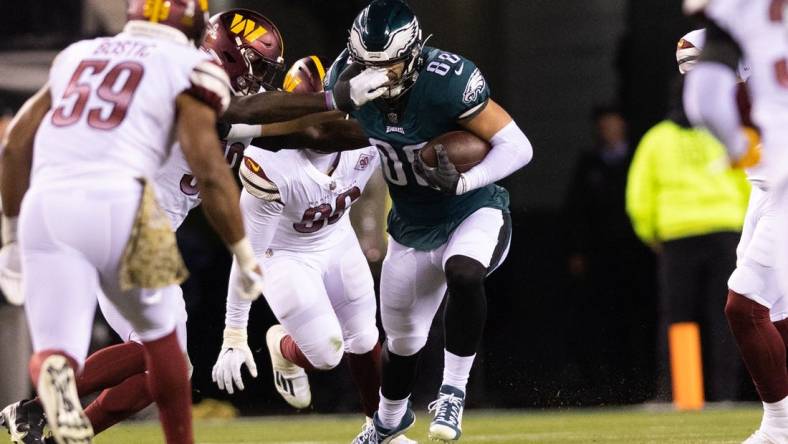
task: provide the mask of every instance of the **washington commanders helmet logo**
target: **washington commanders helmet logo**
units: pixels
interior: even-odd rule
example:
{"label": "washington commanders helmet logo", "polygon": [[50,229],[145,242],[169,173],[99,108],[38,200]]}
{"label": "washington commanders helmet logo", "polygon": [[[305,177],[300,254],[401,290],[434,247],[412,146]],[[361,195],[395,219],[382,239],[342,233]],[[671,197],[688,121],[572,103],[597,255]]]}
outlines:
{"label": "washington commanders helmet logo", "polygon": [[235,14],[231,22],[230,30],[237,35],[243,37],[248,43],[252,43],[268,32],[268,30],[262,26],[258,25],[255,21],[245,18],[240,14]]}

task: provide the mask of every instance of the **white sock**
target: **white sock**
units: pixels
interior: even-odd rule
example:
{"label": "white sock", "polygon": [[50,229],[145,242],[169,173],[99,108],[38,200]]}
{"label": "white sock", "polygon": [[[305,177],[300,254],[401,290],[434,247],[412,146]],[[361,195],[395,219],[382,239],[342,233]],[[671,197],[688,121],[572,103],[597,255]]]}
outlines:
{"label": "white sock", "polygon": [[465,357],[458,356],[444,349],[444,360],[443,385],[449,385],[457,388],[465,392],[471,369],[476,355]]}
{"label": "white sock", "polygon": [[763,402],[764,410],[764,421],[767,421],[769,419],[778,419],[784,421],[788,418],[788,397],[774,403],[769,403]]}
{"label": "white sock", "polygon": [[380,423],[386,428],[391,429],[399,425],[406,412],[409,396],[401,400],[390,400],[383,396],[382,391],[380,394],[380,399],[379,408],[377,413]]}

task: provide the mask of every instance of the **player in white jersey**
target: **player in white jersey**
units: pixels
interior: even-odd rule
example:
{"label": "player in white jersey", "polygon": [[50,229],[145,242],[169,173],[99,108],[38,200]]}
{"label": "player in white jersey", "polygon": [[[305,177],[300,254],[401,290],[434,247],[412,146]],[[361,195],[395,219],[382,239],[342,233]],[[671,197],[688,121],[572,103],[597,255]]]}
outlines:
{"label": "player in white jersey", "polygon": [[[84,371],[77,380],[77,392],[82,396],[104,389],[98,398],[84,410],[96,434],[144,408],[152,402],[145,380],[145,363],[139,334],[103,294],[99,294],[99,306],[105,319],[125,343],[105,348],[88,357]],[[230,83],[235,94],[242,95],[251,89],[274,88],[268,83],[283,66],[283,42],[277,27],[264,16],[250,10],[236,9],[214,15],[207,25],[212,30],[201,43],[201,49],[213,55],[231,79]],[[171,155],[154,177],[158,202],[175,230],[182,224],[189,212],[200,204],[199,186],[186,159],[179,143],[174,143]],[[27,443],[42,442],[43,426],[38,399],[11,404],[0,413],[0,419],[11,433],[12,439]],[[182,350],[186,356],[186,323],[187,315],[180,286],[171,286],[162,290],[164,299],[170,301]],[[233,139],[222,143],[224,156],[231,169],[235,171],[243,157],[243,151],[253,138]],[[248,20],[267,32],[239,43],[235,39],[231,24],[241,20]],[[244,56],[243,51],[248,51],[255,55],[256,67]]]}
{"label": "player in white jersey", "polygon": [[[218,231],[240,261],[240,293],[254,299],[261,289],[261,273],[244,233],[239,207],[233,202],[238,193],[216,147],[215,118],[229,103],[229,81],[223,71],[210,62],[210,56],[193,48],[203,29],[207,15],[207,0],[130,1],[129,20],[121,35],[79,42],[64,50],[53,63],[49,82],[20,112],[4,140],[2,194],[6,218],[19,217],[19,235],[25,279],[26,309],[36,352],[31,360],[30,371],[55,440],[59,443],[91,442],[93,431],[80,405],[74,377],[85,358],[99,288],[130,323],[143,343],[147,372],[147,384],[158,405],[167,443],[193,443],[190,416],[190,388],[175,329],[176,322],[167,292],[155,289],[179,284],[184,271],[169,224],[156,206],[152,188],[147,184],[168,153],[174,133],[203,188],[206,210]],[[15,230],[6,230],[6,242],[15,240]],[[15,227],[16,221],[8,218],[6,226]]]}
{"label": "player in white jersey", "polygon": [[[788,162],[783,148],[788,139],[788,72],[785,59],[788,54],[788,40],[784,34],[782,2],[768,1],[713,0],[706,5],[704,12],[711,22],[701,60],[689,75],[685,90],[685,102],[688,108],[688,116],[696,123],[705,125],[724,142],[733,161],[746,160],[749,153],[758,153],[758,141],[754,130],[745,131],[735,98],[736,68],[742,59],[750,65],[751,75],[747,83],[752,101],[752,118],[763,140],[762,162],[747,172],[754,186],[737,255],[737,267],[729,281],[729,293],[725,312],[742,356],[764,406],[764,415],[759,429],[744,442],[750,444],[788,442],[788,368],[786,364],[787,329],[785,287],[780,282],[788,269],[780,265],[788,250],[785,226],[788,221]],[[751,159],[760,160],[758,154]]]}
{"label": "player in white jersey", "polygon": [[[266,290],[264,296],[280,323],[268,329],[266,340],[272,362],[275,388],[295,408],[305,408],[312,402],[307,372],[333,369],[346,355],[366,416],[371,418],[378,404],[380,349],[373,279],[366,260],[346,213],[360,197],[367,182],[377,169],[378,155],[375,148],[367,147],[338,154],[328,154],[311,150],[282,150],[274,153],[251,146],[246,151],[240,174],[244,188],[241,198],[245,221],[250,230],[253,247],[266,271]],[[248,346],[246,329],[251,305],[230,288],[228,297],[223,346],[213,370],[213,379],[221,389],[234,393],[234,386],[244,389],[241,371],[242,364],[255,370],[255,363]],[[325,71],[318,57],[310,56],[297,61],[288,72],[284,86],[286,91],[297,93],[321,91]],[[347,136],[351,145],[366,146],[368,142],[362,133],[356,132],[355,140]],[[231,275],[231,282],[238,278],[235,263]]]}

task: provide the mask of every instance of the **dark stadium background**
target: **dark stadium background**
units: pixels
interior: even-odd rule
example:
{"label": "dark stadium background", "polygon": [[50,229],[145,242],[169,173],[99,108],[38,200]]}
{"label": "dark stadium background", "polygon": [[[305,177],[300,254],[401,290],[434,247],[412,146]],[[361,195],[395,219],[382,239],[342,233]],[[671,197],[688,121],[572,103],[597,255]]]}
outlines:
{"label": "dark stadium background", "polygon": [[[676,71],[674,50],[677,39],[694,25],[681,14],[681,0],[410,0],[426,34],[434,34],[428,44],[462,54],[476,62],[489,81],[494,98],[512,114],[534,145],[535,159],[527,168],[503,182],[511,192],[514,236],[508,260],[488,281],[489,317],[484,343],[471,382],[471,406],[526,407],[616,404],[659,399],[655,372],[656,316],[653,283],[622,306],[601,311],[589,297],[583,284],[568,277],[562,205],[578,153],[592,144],[591,109],[597,104],[619,103],[627,118],[633,142],[666,113],[668,84]],[[190,269],[199,270],[185,286],[190,310],[190,353],[197,369],[194,375],[195,398],[222,396],[210,381],[210,371],[220,345],[229,257],[198,215],[191,218],[179,235]],[[81,0],[37,0],[0,3],[0,50],[16,52],[0,56],[0,99],[9,107],[17,107],[31,91],[8,84],[8,76],[26,69],[40,69],[52,58],[18,51],[56,50],[85,34],[85,6]],[[278,25],[285,39],[285,57],[290,62],[314,52],[331,60],[342,50],[352,18],[367,3],[362,0],[323,1],[317,0],[213,1],[212,8],[244,6],[264,13]],[[257,352],[260,377],[232,399],[244,412],[286,411],[271,384],[263,333],[273,320],[263,303],[257,303],[249,330],[251,346]],[[355,410],[357,401],[345,367],[311,377],[316,410],[326,412]],[[417,404],[430,400],[439,382],[442,365],[440,334],[432,337],[416,393]],[[631,343],[630,354],[621,355],[620,343]],[[609,362],[598,357],[616,354]],[[439,334],[439,318],[433,332]]]}

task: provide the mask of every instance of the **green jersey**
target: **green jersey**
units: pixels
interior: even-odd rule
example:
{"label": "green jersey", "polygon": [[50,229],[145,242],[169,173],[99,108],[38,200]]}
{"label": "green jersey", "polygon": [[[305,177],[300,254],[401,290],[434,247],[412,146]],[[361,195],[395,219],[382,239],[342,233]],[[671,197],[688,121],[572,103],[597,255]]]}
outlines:
{"label": "green jersey", "polygon": [[[457,226],[472,213],[484,206],[508,211],[509,197],[505,189],[494,184],[459,195],[448,195],[430,187],[425,180],[414,172],[412,164],[419,150],[429,141],[447,132],[462,129],[458,120],[471,117],[483,109],[489,98],[490,90],[482,74],[472,62],[460,56],[425,46],[422,52],[424,62],[415,83],[395,104],[380,99],[366,104],[351,114],[361,125],[372,145],[376,146],[381,154],[381,163],[393,204],[388,220],[388,231],[398,243],[420,250],[429,251],[443,245]],[[332,89],[339,75],[350,61],[346,49],[334,63],[327,75],[325,89]]]}

